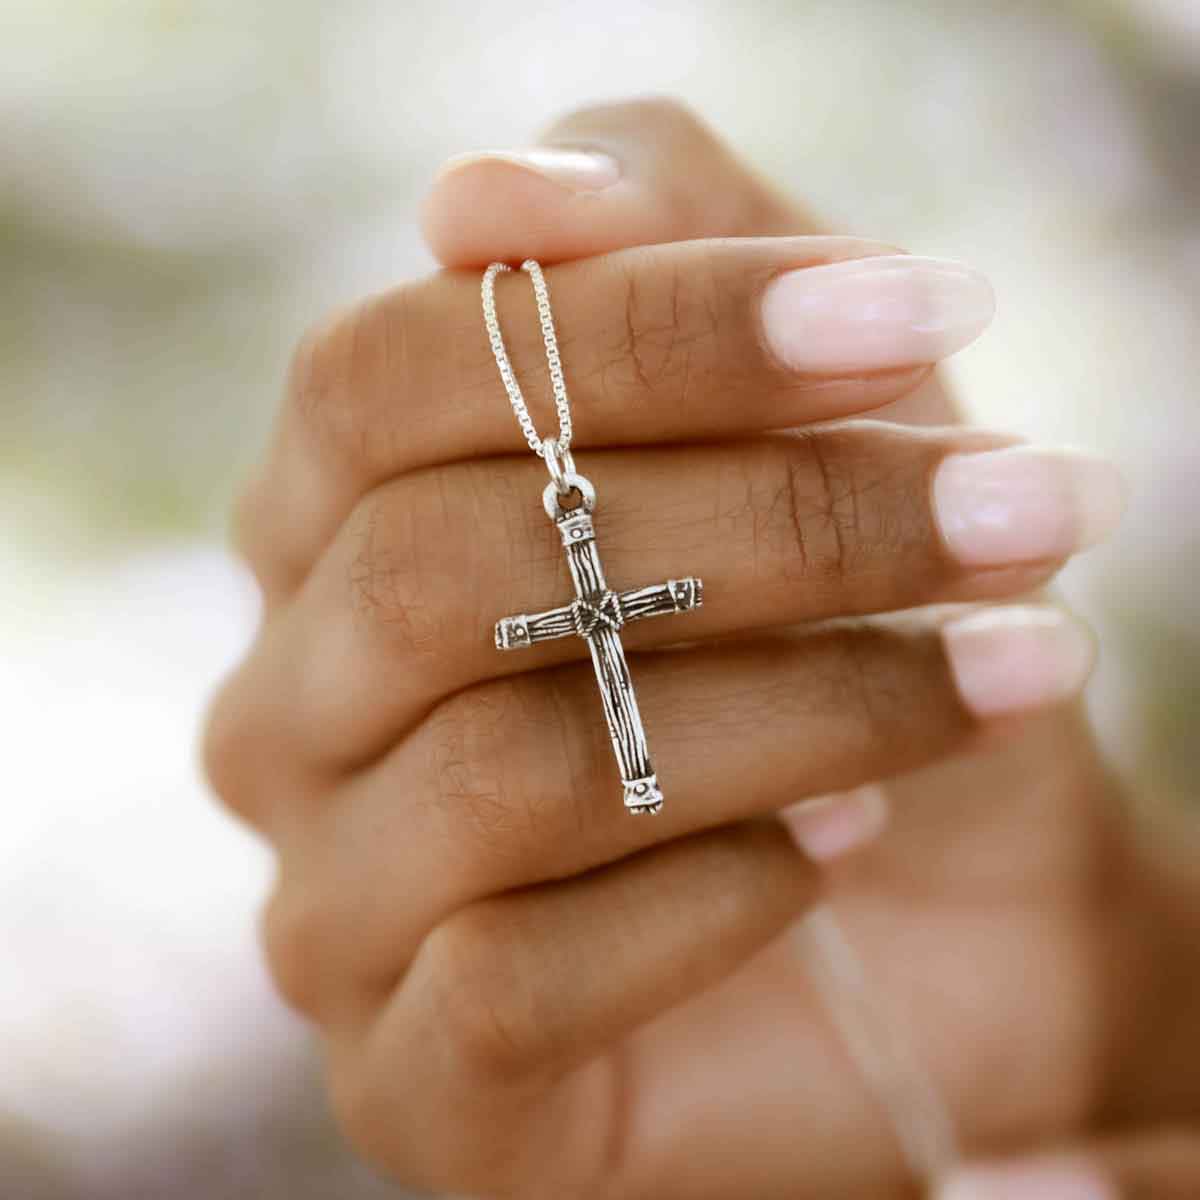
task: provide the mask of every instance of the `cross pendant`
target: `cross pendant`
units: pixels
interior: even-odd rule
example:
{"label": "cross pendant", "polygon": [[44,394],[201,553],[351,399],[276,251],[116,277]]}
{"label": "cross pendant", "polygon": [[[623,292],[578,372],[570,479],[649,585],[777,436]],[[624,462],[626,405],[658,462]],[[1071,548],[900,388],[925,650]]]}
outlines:
{"label": "cross pendant", "polygon": [[618,593],[608,588],[596,545],[591,513],[595,496],[589,482],[571,473],[565,478],[584,498],[580,507],[566,511],[559,506],[553,482],[546,489],[544,505],[559,530],[577,596],[570,604],[535,614],[519,614],[503,618],[495,626],[495,642],[498,649],[509,650],[575,634],[588,642],[612,744],[623,782],[625,808],[634,813],[656,813],[662,808],[663,796],[650,761],[645,733],[619,633],[625,622],[701,607],[703,582],[697,578],[678,579]]}

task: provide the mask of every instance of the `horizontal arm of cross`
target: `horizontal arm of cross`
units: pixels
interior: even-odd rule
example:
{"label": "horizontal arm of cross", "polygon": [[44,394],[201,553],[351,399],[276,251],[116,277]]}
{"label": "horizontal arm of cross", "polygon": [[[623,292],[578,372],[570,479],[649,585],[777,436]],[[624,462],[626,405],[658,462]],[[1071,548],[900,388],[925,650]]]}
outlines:
{"label": "horizontal arm of cross", "polygon": [[[685,578],[625,591],[616,595],[622,623],[660,615],[690,610],[702,606],[703,582],[697,578]],[[495,642],[498,649],[506,650],[522,648],[536,643],[578,634],[580,630],[577,626],[577,602],[535,614],[518,614],[501,619],[495,626]]]}

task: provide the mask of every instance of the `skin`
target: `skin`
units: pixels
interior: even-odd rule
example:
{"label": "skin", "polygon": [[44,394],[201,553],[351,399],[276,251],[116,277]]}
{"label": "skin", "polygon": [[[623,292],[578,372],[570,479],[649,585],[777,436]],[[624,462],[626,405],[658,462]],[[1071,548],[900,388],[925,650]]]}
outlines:
{"label": "skin", "polygon": [[[238,538],[265,591],[265,620],[254,649],[217,697],[205,757],[217,792],[277,848],[280,876],[263,923],[268,958],[283,995],[323,1030],[333,1107],[355,1147],[404,1183],[431,1190],[511,1197],[888,1200],[916,1195],[889,1133],[813,993],[787,930],[831,888],[879,987],[950,1104],[967,1152],[983,1158],[1048,1155],[1154,1200],[1200,1195],[1200,1021],[1186,1002],[1200,987],[1195,831],[1133,820],[1074,706],[985,726],[958,699],[937,634],[948,602],[995,600],[1036,589],[1060,564],[974,572],[949,560],[928,510],[928,475],[947,452],[1005,444],[997,435],[951,428],[952,407],[927,367],[842,379],[795,379],[770,361],[744,314],[772,271],[872,252],[848,239],[811,238],[812,220],[752,175],[688,113],[661,101],[577,113],[547,133],[547,143],[608,149],[631,181],[607,208],[497,160],[461,164],[437,179],[423,215],[429,244],[449,270],[371,300],[317,330],[298,350],[276,436],[238,511]],[[624,631],[657,764],[673,793],[657,819],[623,814],[583,644],[573,639],[506,656],[491,649],[491,622],[562,594],[562,566],[537,503],[545,468],[519,446],[478,316],[478,266],[531,255],[546,263],[578,421],[579,466],[601,480],[602,551],[610,579],[703,575],[706,608]],[[791,800],[886,778],[893,817],[887,835],[851,859],[820,870],[799,854],[772,814]],[[628,361],[652,348],[665,310],[702,367],[686,395]],[[541,344],[518,287],[497,292],[517,375],[538,370]],[[697,277],[716,278],[717,316],[686,302]],[[873,421],[778,432],[866,412],[936,428]]]}

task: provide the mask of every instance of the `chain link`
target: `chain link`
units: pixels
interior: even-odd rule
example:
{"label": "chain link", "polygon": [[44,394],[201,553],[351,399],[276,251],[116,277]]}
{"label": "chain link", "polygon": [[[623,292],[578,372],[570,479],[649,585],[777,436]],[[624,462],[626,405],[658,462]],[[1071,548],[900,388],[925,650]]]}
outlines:
{"label": "chain link", "polygon": [[562,370],[547,285],[540,265],[530,258],[520,268],[530,276],[534,291],[559,424],[558,438],[541,439],[538,434],[511,365],[501,332],[495,305],[494,286],[496,275],[512,270],[506,263],[493,263],[485,270],[481,287],[483,313],[491,347],[509,400],[530,449],[541,458],[547,458],[547,453],[565,455],[569,450],[572,433],[570,406]]}

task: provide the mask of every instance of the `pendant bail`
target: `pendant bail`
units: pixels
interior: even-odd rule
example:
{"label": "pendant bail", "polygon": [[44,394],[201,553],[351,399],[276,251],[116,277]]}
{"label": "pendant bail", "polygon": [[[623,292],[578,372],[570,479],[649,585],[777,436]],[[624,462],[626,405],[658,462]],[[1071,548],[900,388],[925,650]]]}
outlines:
{"label": "pendant bail", "polygon": [[565,509],[560,502],[561,498],[553,481],[547,484],[543,492],[543,506],[549,518],[557,523],[561,523],[575,512],[591,513],[595,509],[596,497],[595,488],[587,478],[571,471],[563,477],[566,487],[563,495],[568,495],[572,492],[578,492],[580,500],[578,509]]}
{"label": "pendant bail", "polygon": [[573,488],[568,482],[568,478],[576,474],[574,461],[569,449],[560,445],[557,439],[549,437],[542,440],[542,454],[555,489],[559,496],[567,496]]}

